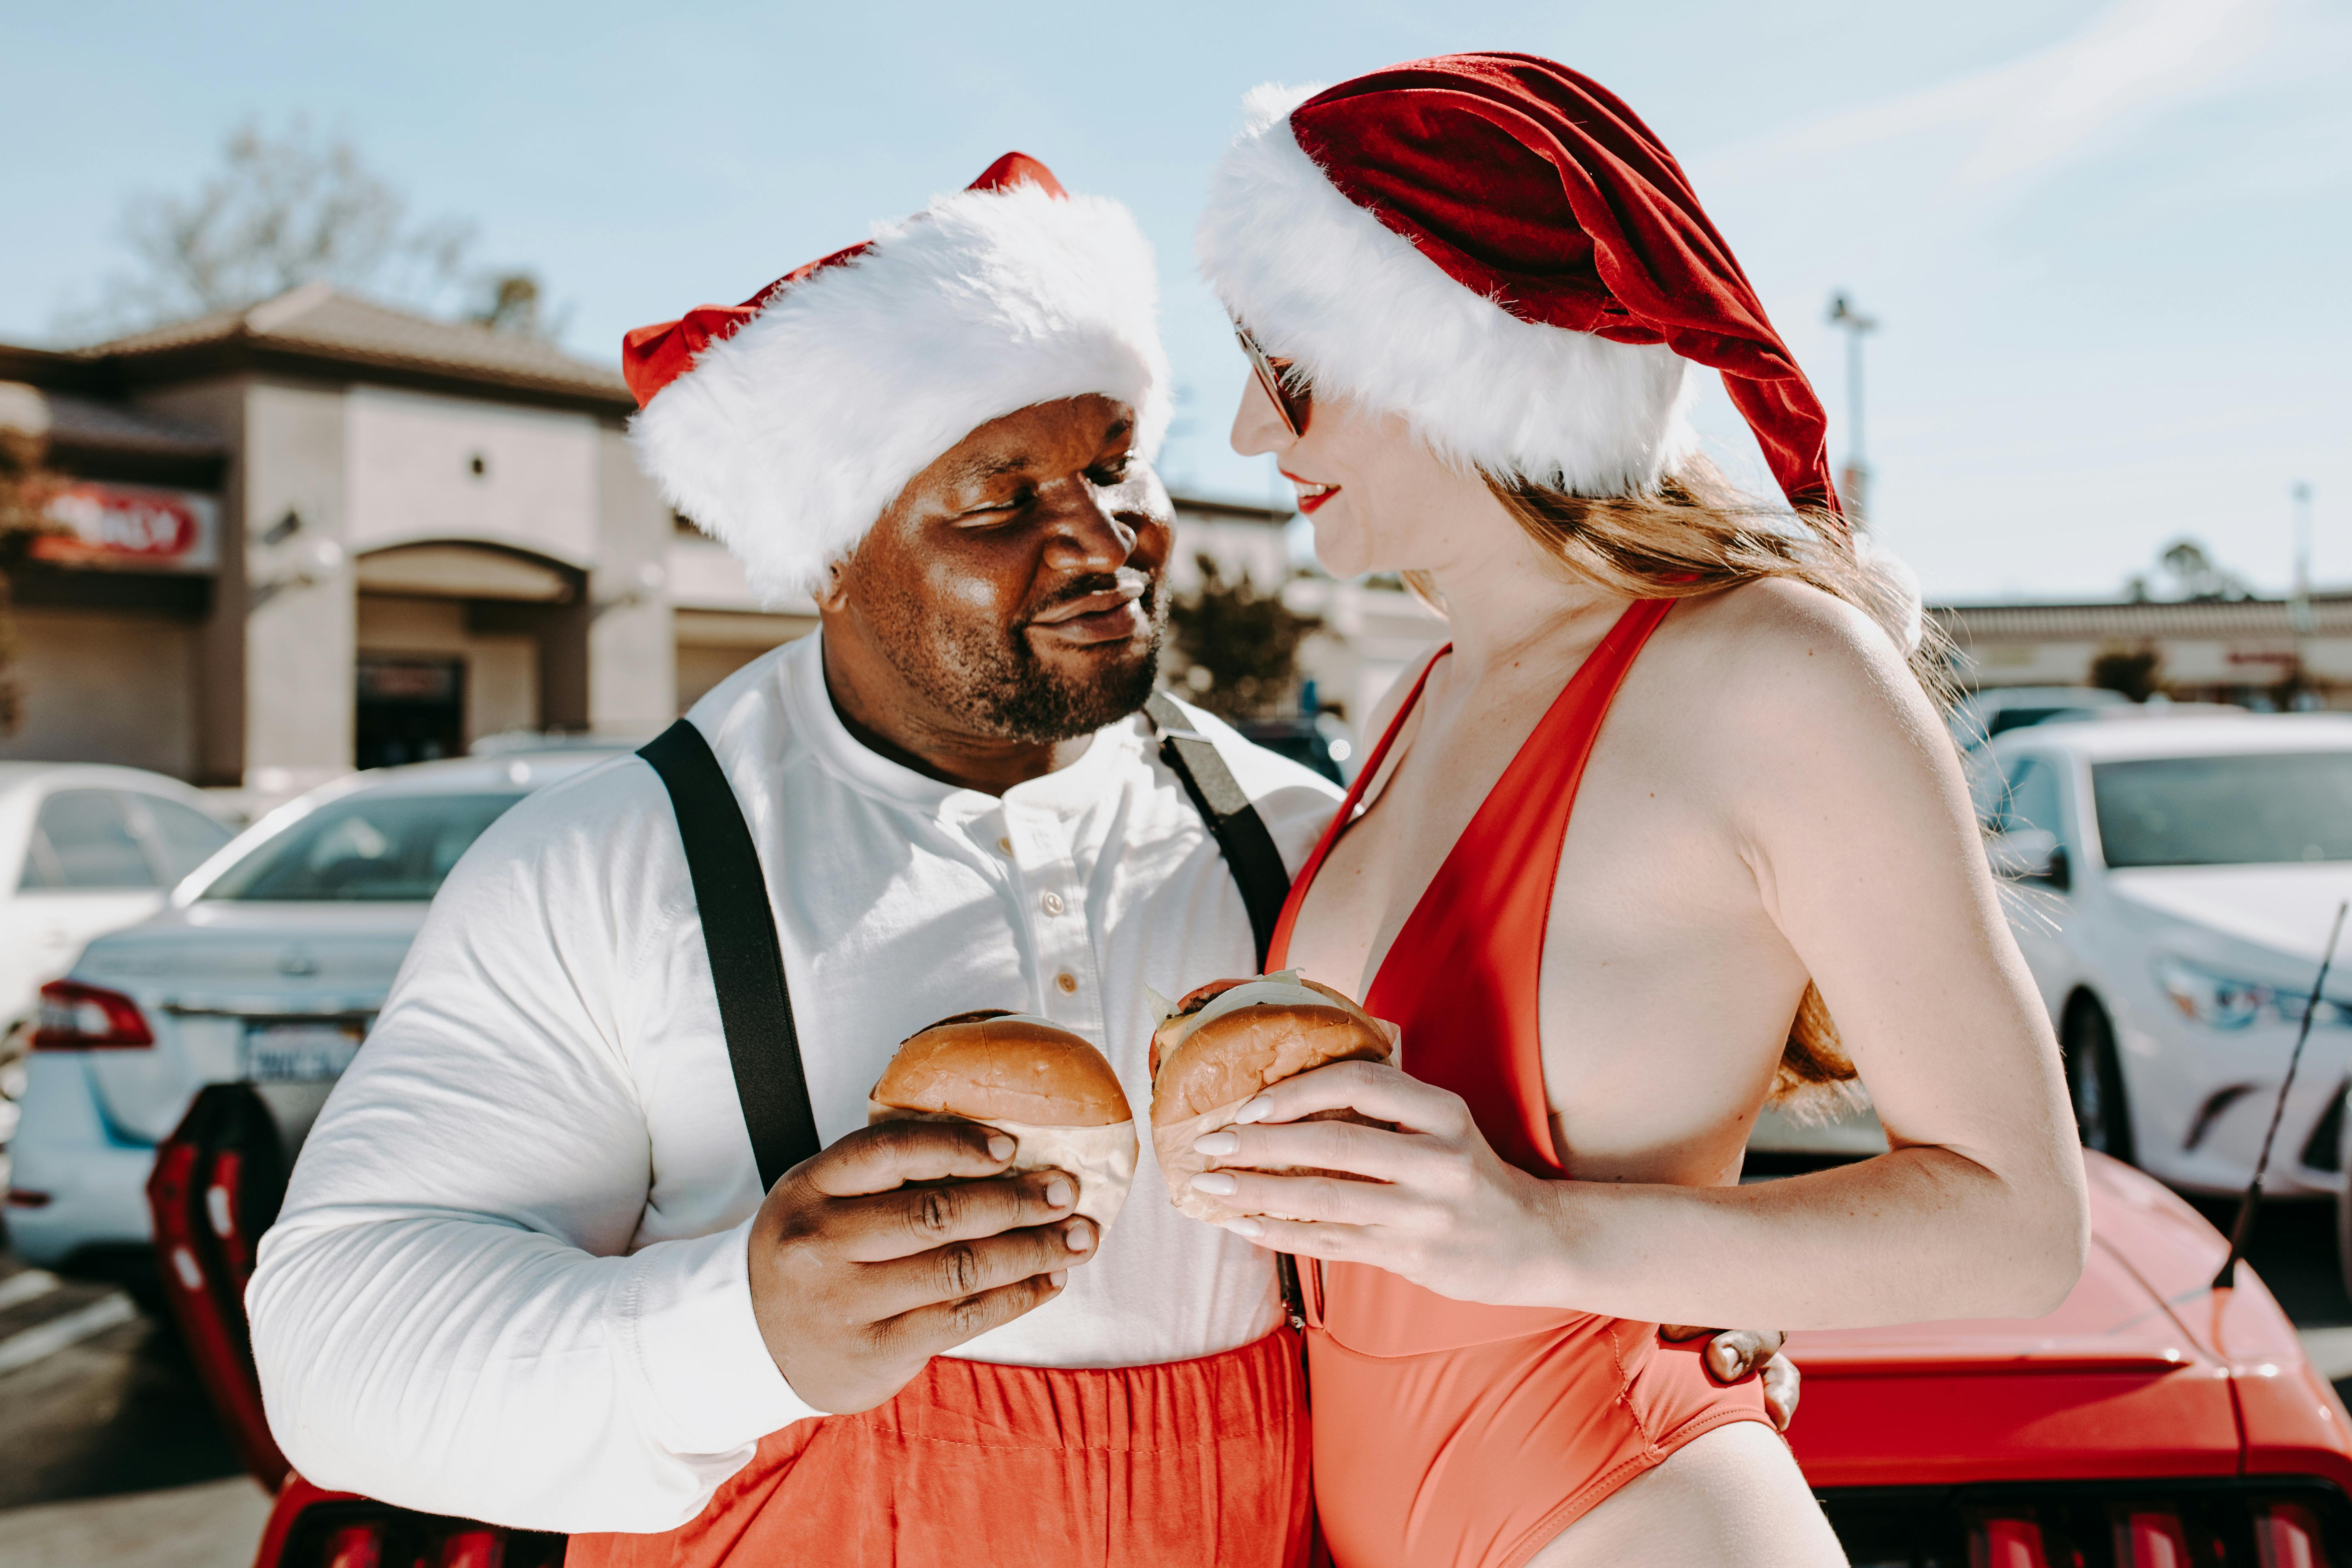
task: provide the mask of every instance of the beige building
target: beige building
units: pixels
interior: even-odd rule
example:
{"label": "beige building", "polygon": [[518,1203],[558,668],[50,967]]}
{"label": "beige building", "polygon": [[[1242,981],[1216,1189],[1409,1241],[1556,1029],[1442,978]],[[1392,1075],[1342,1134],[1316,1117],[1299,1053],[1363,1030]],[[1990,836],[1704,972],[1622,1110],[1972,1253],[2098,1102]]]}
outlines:
{"label": "beige building", "polygon": [[2093,663],[2103,654],[2154,654],[2158,685],[2175,700],[2230,702],[2259,709],[2295,706],[2352,709],[2352,594],[2315,594],[2302,616],[2294,603],[2277,599],[1970,605],[1940,607],[1934,612],[1954,641],[1958,676],[1969,688],[2081,685],[2090,680]]}
{"label": "beige building", "polygon": [[[651,735],[736,667],[815,625],[813,603],[762,606],[730,553],[672,515],[637,468],[623,435],[635,404],[617,373],[532,340],[419,318],[310,285],[261,305],[66,353],[0,345],[0,426],[47,439],[49,465],[73,482],[52,513],[68,530],[46,540],[15,584],[23,726],[0,741],[0,759],[106,760],[277,797],[358,768],[459,753],[486,736],[520,729]],[[1305,580],[1287,591],[1330,625],[1307,650],[1308,671],[1352,718],[1378,696],[1409,651],[1389,630],[1403,595]],[[1193,585],[1199,552],[1268,587],[1290,578],[1284,510],[1179,499],[1178,591]]]}
{"label": "beige building", "polygon": [[0,383],[13,384],[0,419],[48,438],[51,464],[79,481],[58,511],[73,532],[48,542],[17,584],[24,723],[0,756],[116,760],[210,784],[281,794],[369,764],[454,753],[482,735],[510,728],[649,730],[668,716],[674,699],[670,614],[659,594],[671,520],[631,459],[622,432],[631,401],[617,374],[532,341],[418,319],[310,286],[246,311],[222,313],[68,354],[0,347]]}

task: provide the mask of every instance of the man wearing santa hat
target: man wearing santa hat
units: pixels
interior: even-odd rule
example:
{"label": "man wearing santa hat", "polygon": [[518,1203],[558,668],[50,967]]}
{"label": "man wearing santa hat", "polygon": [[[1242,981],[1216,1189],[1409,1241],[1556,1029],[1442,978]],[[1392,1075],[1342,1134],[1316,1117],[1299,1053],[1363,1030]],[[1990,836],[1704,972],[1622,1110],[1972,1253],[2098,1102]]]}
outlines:
{"label": "man wearing santa hat", "polygon": [[[822,629],[739,670],[659,742],[515,806],[451,874],[366,1047],[311,1134],[248,1298],[273,1431],[308,1479],[427,1510],[572,1533],[575,1563],[1304,1563],[1308,1491],[1299,1356],[1267,1255],[1177,1212],[1148,1174],[1108,1231],[1076,1215],[1067,1176],[1006,1173],[1010,1141],[965,1123],[866,1124],[866,1094],[898,1042],[938,1018],[983,1006],[1032,1013],[1101,1043],[1138,1110],[1150,1104],[1148,996],[1256,969],[1281,889],[1336,807],[1335,791],[1198,711],[1151,696],[1173,517],[1150,464],[1171,416],[1150,250],[1118,205],[1065,194],[1044,166],[1015,153],[913,218],[790,274],[749,301],[629,334],[640,454],[676,507],[737,552],[761,592],[816,594]],[[1727,1335],[1719,1352],[1746,1365],[1778,1340]]]}

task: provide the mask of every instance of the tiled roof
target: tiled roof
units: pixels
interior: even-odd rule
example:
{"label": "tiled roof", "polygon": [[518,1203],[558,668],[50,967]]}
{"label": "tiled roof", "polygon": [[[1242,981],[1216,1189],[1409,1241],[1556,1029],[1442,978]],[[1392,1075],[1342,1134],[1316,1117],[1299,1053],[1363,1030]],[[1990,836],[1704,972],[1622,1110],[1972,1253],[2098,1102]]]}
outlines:
{"label": "tiled roof", "polygon": [[117,405],[11,383],[0,399],[0,425],[47,437],[56,446],[174,458],[202,458],[221,456],[226,448],[211,434],[152,415]]}
{"label": "tiled roof", "polygon": [[[1935,607],[1934,612],[1956,641],[2133,641],[2150,638],[2287,637],[2294,635],[2286,601],[2278,599],[2166,601],[2071,604],[1961,605]],[[2314,630],[2321,635],[2352,636],[2352,594],[2314,595],[2311,605]]]}
{"label": "tiled roof", "polygon": [[338,292],[326,284],[310,284],[242,311],[221,311],[106,342],[78,351],[76,357],[121,363],[214,344],[247,343],[352,363],[417,370],[550,391],[600,396],[635,406],[618,370],[579,359],[545,342],[476,325],[436,321]]}

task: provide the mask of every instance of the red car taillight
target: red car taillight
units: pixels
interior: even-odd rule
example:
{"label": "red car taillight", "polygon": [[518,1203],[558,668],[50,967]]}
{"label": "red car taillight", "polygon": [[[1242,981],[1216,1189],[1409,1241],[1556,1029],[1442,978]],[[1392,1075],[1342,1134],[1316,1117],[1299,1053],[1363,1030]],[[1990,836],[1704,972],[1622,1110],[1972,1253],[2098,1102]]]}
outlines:
{"label": "red car taillight", "polygon": [[33,1050],[76,1050],[94,1048],[134,1048],[152,1047],[154,1038],[135,1000],[120,993],[71,981],[55,981],[41,987],[38,1022],[31,1041]]}
{"label": "red car taillight", "polygon": [[2321,1546],[2321,1526],[2313,1510],[2294,1503],[2273,1503],[2258,1515],[2255,1524],[2258,1568],[2327,1568]]}
{"label": "red car taillight", "polygon": [[1969,1533],[1969,1568],[2051,1568],[2039,1525],[2028,1520],[2002,1518],[1982,1520]]}
{"label": "red car taillight", "polygon": [[1817,1494],[1851,1561],[1858,1564],[1969,1564],[1970,1568],[2352,1568],[2352,1498],[2316,1478],[2248,1476],[2145,1479],[2067,1482],[1993,1482],[1948,1487],[1834,1489]]}
{"label": "red car taillight", "polygon": [[2192,1568],[2192,1562],[2181,1519],[2170,1510],[2132,1510],[2118,1517],[2115,1525],[2116,1559],[2119,1568]]}
{"label": "red car taillight", "polygon": [[383,1557],[383,1530],[375,1522],[343,1526],[330,1537],[325,1549],[324,1568],[379,1568]]}
{"label": "red car taillight", "polygon": [[505,1533],[493,1528],[456,1531],[443,1540],[437,1568],[501,1568],[505,1543]]}

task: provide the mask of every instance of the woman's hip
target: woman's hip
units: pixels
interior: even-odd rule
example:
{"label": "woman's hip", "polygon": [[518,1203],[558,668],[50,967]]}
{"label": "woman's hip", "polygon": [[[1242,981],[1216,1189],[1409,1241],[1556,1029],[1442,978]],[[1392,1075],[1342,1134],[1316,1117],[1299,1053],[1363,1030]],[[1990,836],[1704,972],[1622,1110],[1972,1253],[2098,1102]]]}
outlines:
{"label": "woman's hip", "polygon": [[1759,1383],[1719,1385],[1705,1368],[1703,1340],[1679,1345],[1659,1341],[1655,1325],[1583,1314],[1540,1334],[1404,1355],[1369,1355],[1320,1331],[1308,1334],[1316,1494],[1322,1531],[1338,1568],[1437,1564],[1451,1568],[1509,1568],[1525,1562],[1566,1525],[1702,1434],[1736,1421],[1769,1422]]}

